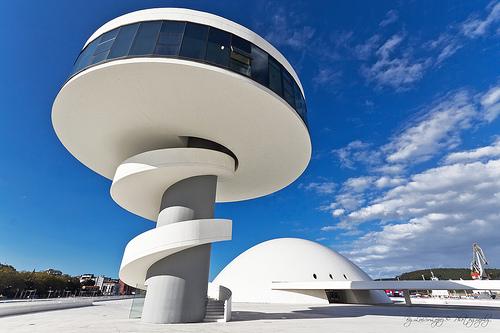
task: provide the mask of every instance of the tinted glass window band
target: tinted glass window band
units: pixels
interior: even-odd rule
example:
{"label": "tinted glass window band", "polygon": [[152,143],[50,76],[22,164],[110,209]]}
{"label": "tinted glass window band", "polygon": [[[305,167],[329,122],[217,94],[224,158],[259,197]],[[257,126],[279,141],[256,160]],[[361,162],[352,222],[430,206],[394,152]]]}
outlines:
{"label": "tinted glass window band", "polygon": [[73,70],[68,80],[75,75],[92,66],[119,59],[143,57],[156,57],[186,59],[224,68],[249,78],[272,90],[294,109],[307,126],[307,111],[304,97],[301,90],[293,77],[281,64],[265,51],[248,41],[238,36],[217,28],[191,22],[168,20],[140,22],[124,25],[104,33],[93,40],[81,51],[75,62]]}

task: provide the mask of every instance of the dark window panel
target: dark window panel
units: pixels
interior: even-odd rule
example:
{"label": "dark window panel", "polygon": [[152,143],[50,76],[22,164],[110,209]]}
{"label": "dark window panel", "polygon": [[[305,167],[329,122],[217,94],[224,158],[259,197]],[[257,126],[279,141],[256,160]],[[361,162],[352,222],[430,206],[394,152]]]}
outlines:
{"label": "dark window panel", "polygon": [[232,51],[245,55],[245,56],[250,57],[251,55],[251,43],[246,40],[235,35],[233,35],[232,38],[231,45]]}
{"label": "dark window panel", "polygon": [[289,104],[295,109],[294,87],[294,85],[293,87],[294,81],[288,72],[282,67],[283,88],[283,96],[284,98],[287,102]]}
{"label": "dark window panel", "polygon": [[233,34],[231,43],[230,64],[230,68],[235,71],[250,77],[251,52],[251,43]]}
{"label": "dark window panel", "polygon": [[268,87],[269,83],[268,64],[268,54],[258,47],[254,45],[251,45],[251,77],[256,81],[267,87]]}
{"label": "dark window panel", "polygon": [[109,31],[103,34],[100,39],[99,43],[103,43],[107,41],[115,38],[119,32],[119,29],[121,28],[116,28],[116,29]]}
{"label": "dark window panel", "polygon": [[233,71],[237,72],[246,76],[250,76],[250,66],[249,64],[245,64],[239,61],[240,60],[235,60],[233,57],[231,57],[230,62],[230,66],[229,66]]}
{"label": "dark window panel", "polygon": [[115,39],[111,39],[99,44],[96,49],[94,53],[94,55],[96,55],[102,52],[110,50],[113,43]]}
{"label": "dark window panel", "polygon": [[139,27],[139,23],[128,25],[122,27],[116,37],[110,52],[107,59],[119,58],[127,55],[130,49],[136,33]]}
{"label": "dark window panel", "polygon": [[300,89],[298,85],[294,82],[294,88],[295,104],[295,108],[297,112],[306,123],[306,111],[304,98]]}
{"label": "dark window panel", "polygon": [[219,29],[211,27],[209,30],[206,55],[204,59],[208,62],[218,64],[227,68],[229,61],[230,47],[231,35],[228,33]]}
{"label": "dark window panel", "polygon": [[149,55],[153,54],[158,37],[158,36],[162,23],[161,21],[151,21],[147,22],[141,23],[129,53],[129,55]]}
{"label": "dark window panel", "polygon": [[95,55],[92,60],[91,64],[96,64],[106,59],[108,55],[109,51],[105,51]]}
{"label": "dark window panel", "polygon": [[187,23],[180,52],[180,56],[192,59],[205,59],[206,46],[208,31],[208,27],[203,25],[192,23]]}
{"label": "dark window panel", "polygon": [[269,88],[272,90],[277,94],[282,97],[283,97],[282,83],[281,73],[281,69],[279,63],[270,56],[269,57]]}
{"label": "dark window panel", "polygon": [[80,54],[75,62],[73,74],[92,64],[96,64],[109,59],[127,56],[155,54],[169,56],[178,56],[207,61],[224,67],[228,67],[234,71],[248,76],[272,90],[292,106],[307,125],[307,111],[304,97],[297,83],[282,65],[260,48],[239,37],[218,29],[198,24],[175,21],[152,21],[148,22],[137,23],[121,27],[106,33],[89,44]]}
{"label": "dark window panel", "polygon": [[180,48],[185,27],[186,24],[184,22],[170,21],[164,21],[161,28],[159,37],[155,52],[155,54],[162,55],[172,55],[176,56],[179,55]]}
{"label": "dark window panel", "polygon": [[98,45],[98,42],[99,38],[97,38],[97,39],[88,44],[86,48],[82,51],[75,65],[74,69],[74,73],[75,73],[84,68],[90,65],[93,55],[95,50]]}

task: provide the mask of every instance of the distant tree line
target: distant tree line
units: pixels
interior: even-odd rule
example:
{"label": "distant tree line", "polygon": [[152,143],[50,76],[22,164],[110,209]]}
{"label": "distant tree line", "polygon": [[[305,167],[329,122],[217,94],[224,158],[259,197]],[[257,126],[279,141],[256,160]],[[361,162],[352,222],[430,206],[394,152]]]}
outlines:
{"label": "distant tree line", "polygon": [[[19,298],[23,295],[28,295],[27,290],[36,290],[36,297],[39,298],[64,296],[70,294],[75,294],[81,287],[79,279],[66,274],[58,275],[53,275],[46,272],[41,272],[17,271],[13,266],[0,263],[0,296],[11,298]],[[30,292],[31,296],[35,296],[35,292]]]}
{"label": "distant tree line", "polygon": [[[461,279],[466,280],[471,280],[471,270],[468,268],[433,268],[431,269],[419,270],[414,271],[401,274],[399,277],[400,280],[422,280],[422,274],[426,280],[430,280],[432,275],[431,274],[431,270],[435,274],[433,275],[441,280],[449,280],[447,279],[457,280]],[[486,269],[487,274],[489,275],[490,279],[500,279],[500,269]]]}

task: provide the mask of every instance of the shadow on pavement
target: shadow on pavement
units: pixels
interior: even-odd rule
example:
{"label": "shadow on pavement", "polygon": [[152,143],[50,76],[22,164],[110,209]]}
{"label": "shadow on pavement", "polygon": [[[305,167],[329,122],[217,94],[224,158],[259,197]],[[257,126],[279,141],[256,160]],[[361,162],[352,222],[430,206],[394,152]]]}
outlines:
{"label": "shadow on pavement", "polygon": [[309,307],[303,310],[296,310],[289,312],[265,312],[243,311],[232,311],[232,321],[272,320],[291,319],[340,318],[371,316],[417,317],[424,318],[464,318],[487,319],[500,319],[500,308],[496,307],[471,307],[467,308],[448,305],[444,306],[427,306],[417,305],[409,307],[401,305],[367,306],[336,305],[334,306]]}

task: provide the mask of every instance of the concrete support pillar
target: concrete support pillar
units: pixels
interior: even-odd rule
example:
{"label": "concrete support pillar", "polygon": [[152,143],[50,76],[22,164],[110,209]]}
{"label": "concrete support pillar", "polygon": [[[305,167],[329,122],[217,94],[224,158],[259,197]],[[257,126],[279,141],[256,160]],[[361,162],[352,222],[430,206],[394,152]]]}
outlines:
{"label": "concrete support pillar", "polygon": [[405,302],[406,306],[412,306],[412,304],[410,296],[410,291],[408,290],[403,290],[404,294]]}
{"label": "concrete support pillar", "polygon": [[[204,319],[205,313],[211,245],[205,244],[181,251],[158,261],[149,268],[146,275],[146,281],[147,291],[142,314],[142,321],[150,323],[165,323],[198,322]],[[213,217],[217,180],[217,176],[199,176],[182,180],[168,188],[163,196],[158,219],[157,227],[188,220],[209,218]]]}

